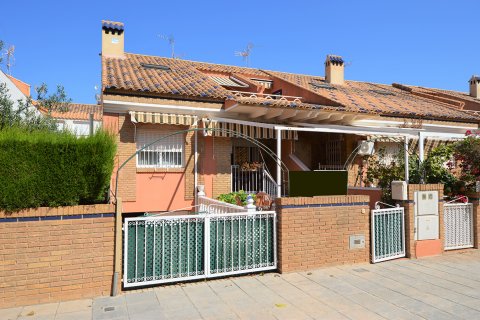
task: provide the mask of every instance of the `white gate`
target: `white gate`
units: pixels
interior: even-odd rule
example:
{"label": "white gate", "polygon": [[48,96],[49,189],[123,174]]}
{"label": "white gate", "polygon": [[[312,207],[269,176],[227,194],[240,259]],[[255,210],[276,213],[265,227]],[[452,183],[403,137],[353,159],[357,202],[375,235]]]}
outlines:
{"label": "white gate", "polygon": [[372,262],[375,263],[398,258],[405,257],[406,253],[405,248],[405,236],[404,213],[404,207],[396,207],[392,208],[371,210],[371,236]]}
{"label": "white gate", "polygon": [[130,218],[125,218],[124,229],[124,272],[123,279],[124,287],[133,287],[181,281],[271,270],[277,269],[276,232],[276,214],[273,210],[249,213],[205,214],[177,216],[161,216]]}
{"label": "white gate", "polygon": [[465,248],[470,248],[474,246],[473,214],[473,205],[470,203],[450,203],[444,204],[444,221],[445,239],[444,246],[445,250],[449,250]]}

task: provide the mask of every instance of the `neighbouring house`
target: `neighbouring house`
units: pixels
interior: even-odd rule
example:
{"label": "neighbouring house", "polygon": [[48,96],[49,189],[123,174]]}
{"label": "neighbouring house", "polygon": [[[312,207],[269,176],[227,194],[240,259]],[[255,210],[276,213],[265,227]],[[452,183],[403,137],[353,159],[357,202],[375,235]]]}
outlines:
{"label": "neighbouring house", "polygon": [[59,129],[64,129],[74,133],[78,136],[86,136],[90,134],[91,118],[92,116],[93,132],[95,132],[102,126],[102,109],[100,105],[92,104],[88,104],[70,103],[66,109],[61,109],[59,108],[52,110],[51,115],[55,120]]}
{"label": "neighbouring house", "polygon": [[[66,129],[74,133],[78,136],[85,136],[90,134],[90,119],[92,116],[93,122],[93,132],[97,131],[102,126],[102,107],[98,104],[91,104],[69,103],[67,107],[59,107],[52,110],[50,114],[55,120],[60,130]],[[0,70],[0,83],[5,83],[11,100],[14,101],[16,107],[18,107],[18,100],[25,101],[31,97],[31,86],[28,84],[7,74]],[[41,114],[46,114],[46,110],[38,110]]]}
{"label": "neighbouring house", "polygon": [[18,108],[18,101],[26,101],[30,95],[30,86],[24,82],[12,76],[7,74],[0,70],[0,82],[5,84],[11,99],[14,103],[14,107]]}
{"label": "neighbouring house", "polygon": [[[479,118],[474,110],[480,110],[478,95],[478,78],[473,77],[470,95],[447,91],[394,84],[390,85],[345,80],[345,65],[341,56],[332,55],[326,56],[324,76],[298,74],[169,58],[124,52],[125,28],[121,22],[102,21],[102,97],[104,126],[118,134],[117,168],[142,148],[162,137],[166,138],[143,149],[129,162],[124,165],[119,174],[118,193],[122,198],[124,212],[153,212],[188,208],[194,204],[196,186],[203,185],[207,196],[214,197],[232,191],[245,190],[250,192],[263,191],[275,196],[288,194],[288,171],[347,170],[349,187],[352,193],[370,191],[363,185],[364,165],[362,157],[370,155],[383,146],[392,153],[405,149],[405,156],[412,152],[418,152],[421,159],[436,145],[463,138],[467,130],[477,130]],[[264,151],[263,145],[274,151],[274,158]],[[240,138],[234,132],[239,132],[250,139]],[[200,131],[185,131],[196,128],[205,129]],[[112,180],[112,191],[117,182]],[[285,166],[276,160],[277,155]],[[329,184],[327,180],[318,184]]]}

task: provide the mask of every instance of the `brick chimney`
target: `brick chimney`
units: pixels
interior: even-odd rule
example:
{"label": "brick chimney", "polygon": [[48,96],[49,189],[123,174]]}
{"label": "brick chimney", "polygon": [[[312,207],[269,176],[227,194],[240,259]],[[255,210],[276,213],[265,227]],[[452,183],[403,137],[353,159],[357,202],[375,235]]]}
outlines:
{"label": "brick chimney", "polygon": [[470,96],[474,97],[475,98],[479,98],[480,100],[480,76],[474,75],[470,78],[469,82],[470,86]]}
{"label": "brick chimney", "polygon": [[124,57],[124,24],[120,22],[116,22],[104,20],[102,20],[102,56],[115,57]]}
{"label": "brick chimney", "polygon": [[328,83],[333,84],[344,85],[344,62],[342,56],[332,55],[327,55],[325,63],[325,81]]}

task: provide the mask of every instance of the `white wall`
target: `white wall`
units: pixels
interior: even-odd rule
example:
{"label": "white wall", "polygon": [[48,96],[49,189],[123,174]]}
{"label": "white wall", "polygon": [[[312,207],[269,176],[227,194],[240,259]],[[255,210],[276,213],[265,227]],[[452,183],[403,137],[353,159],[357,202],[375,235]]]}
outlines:
{"label": "white wall", "polygon": [[[88,136],[90,131],[89,125],[89,121],[87,120],[79,120],[63,119],[59,119],[58,118],[57,123],[59,129],[65,129],[71,132],[75,133],[75,135],[80,136]],[[94,131],[96,132],[101,126],[102,121],[94,121]]]}
{"label": "white wall", "polygon": [[[18,100],[26,101],[28,97],[19,89],[16,86],[7,76],[1,69],[0,72],[0,83],[5,83],[7,87],[10,98],[14,103],[14,110],[18,109]],[[38,115],[42,114],[33,106],[29,109],[34,110]]]}
{"label": "white wall", "polygon": [[10,95],[10,99],[15,102],[15,107],[17,107],[18,109],[18,105],[17,100],[21,100],[25,101],[27,98],[15,85],[7,76],[4,72],[0,70],[0,83],[5,83],[9,92],[7,93]]}

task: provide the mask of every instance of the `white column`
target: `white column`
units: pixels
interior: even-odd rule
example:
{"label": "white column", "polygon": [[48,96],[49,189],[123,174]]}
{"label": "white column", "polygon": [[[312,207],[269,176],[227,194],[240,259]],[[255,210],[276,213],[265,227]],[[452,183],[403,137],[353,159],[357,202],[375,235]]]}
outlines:
{"label": "white column", "polygon": [[419,158],[420,162],[423,162],[424,160],[424,136],[422,132],[419,132],[419,140],[418,144],[419,148]]}
{"label": "white column", "polygon": [[420,183],[423,184],[425,183],[424,178],[425,178],[424,173],[423,163],[424,159],[424,136],[422,132],[419,132],[419,141],[418,145],[419,149],[419,159],[420,177]]}
{"label": "white column", "polygon": [[282,133],[281,129],[277,129],[277,146],[276,150],[277,156],[277,178],[276,176],[277,182],[277,196],[280,197],[282,196],[282,186],[281,157],[281,133]]}
{"label": "white column", "polygon": [[408,185],[409,177],[409,138],[410,137],[406,136],[404,138],[404,152],[405,170],[405,180]]}

